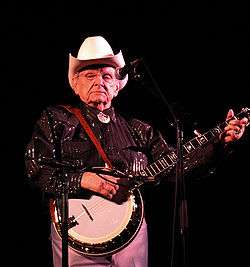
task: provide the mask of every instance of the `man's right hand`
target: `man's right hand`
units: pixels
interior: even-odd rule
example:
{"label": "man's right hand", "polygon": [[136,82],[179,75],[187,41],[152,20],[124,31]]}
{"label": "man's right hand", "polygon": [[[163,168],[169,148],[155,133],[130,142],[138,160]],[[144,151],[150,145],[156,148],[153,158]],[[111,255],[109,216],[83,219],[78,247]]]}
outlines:
{"label": "man's right hand", "polygon": [[112,176],[104,174],[100,175],[97,174],[93,172],[84,172],[82,176],[81,182],[81,186],[83,189],[87,189],[93,191],[102,195],[108,198],[108,199],[112,199],[113,197],[117,192],[119,188],[118,182],[119,178],[116,178]]}

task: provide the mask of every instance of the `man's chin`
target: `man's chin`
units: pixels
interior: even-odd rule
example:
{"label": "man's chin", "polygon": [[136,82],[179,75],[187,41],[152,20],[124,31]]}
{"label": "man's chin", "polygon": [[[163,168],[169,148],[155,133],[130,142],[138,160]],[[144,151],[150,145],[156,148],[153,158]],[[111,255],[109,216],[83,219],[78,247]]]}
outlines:
{"label": "man's chin", "polygon": [[110,107],[110,104],[105,101],[92,101],[88,103],[89,105],[101,111],[103,111],[105,109]]}
{"label": "man's chin", "polygon": [[100,102],[106,103],[108,101],[107,96],[103,93],[94,93],[89,97],[89,101],[95,103],[102,103]]}

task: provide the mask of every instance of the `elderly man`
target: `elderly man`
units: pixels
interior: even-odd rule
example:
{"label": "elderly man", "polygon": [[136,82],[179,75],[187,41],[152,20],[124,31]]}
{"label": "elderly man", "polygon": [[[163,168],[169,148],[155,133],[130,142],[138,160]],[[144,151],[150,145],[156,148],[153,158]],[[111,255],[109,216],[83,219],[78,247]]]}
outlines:
{"label": "elderly man", "polygon": [[[69,267],[86,266],[146,267],[148,263],[148,248],[147,227],[144,214],[142,195],[138,187],[142,180],[137,180],[133,177],[153,177],[159,174],[167,175],[166,169],[171,169],[175,164],[175,155],[172,148],[166,143],[161,134],[146,123],[134,118],[126,119],[117,112],[112,105],[112,101],[126,85],[128,80],[128,75],[118,79],[116,73],[117,69],[124,67],[125,62],[121,51],[115,55],[107,40],[100,36],[93,36],[85,39],[80,48],[77,57],[69,55],[69,69],[68,74],[69,84],[79,98],[79,105],[74,107],[65,105],[57,105],[46,108],[37,122],[30,142],[27,147],[26,158],[27,171],[29,179],[52,199],[51,212],[51,233],[54,267],[61,267],[62,255],[62,231],[61,227],[62,213],[60,202],[61,193],[66,189],[69,196],[68,244],[69,262]],[[227,114],[227,127],[212,139],[211,147],[224,145],[241,138],[248,122],[247,118],[239,119],[235,118],[232,109]]]}

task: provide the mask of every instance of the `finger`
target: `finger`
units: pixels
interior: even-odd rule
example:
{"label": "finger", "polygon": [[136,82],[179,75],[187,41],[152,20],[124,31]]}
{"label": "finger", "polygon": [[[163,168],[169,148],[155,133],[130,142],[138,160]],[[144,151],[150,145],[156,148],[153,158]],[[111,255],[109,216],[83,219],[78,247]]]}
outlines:
{"label": "finger", "polygon": [[241,129],[234,129],[233,132],[234,130],[233,134],[236,136],[240,135],[241,133]]}
{"label": "finger", "polygon": [[227,132],[232,131],[236,131],[237,132],[241,131],[242,127],[238,125],[232,125],[234,126],[231,125],[226,127],[225,128],[226,133]]}
{"label": "finger", "polygon": [[247,118],[243,118],[240,120],[240,124],[246,126],[249,122]]}
{"label": "finger", "polygon": [[104,174],[106,175],[101,174],[103,175],[99,175],[100,177],[113,184],[117,184],[117,178],[115,178],[112,176]]}
{"label": "finger", "polygon": [[230,108],[227,114],[226,120],[229,120],[234,117],[234,111],[231,109]]}
{"label": "finger", "polygon": [[237,140],[242,136],[242,132],[241,130],[233,129],[228,131],[227,131],[226,135],[224,139],[224,140],[226,143],[229,142],[236,140]]}
{"label": "finger", "polygon": [[234,127],[237,127],[230,124],[228,124],[224,129],[224,130],[227,135],[227,132],[234,129]]}
{"label": "finger", "polygon": [[112,190],[103,188],[101,188],[99,193],[106,197],[110,199],[113,197],[114,193],[113,194]]}
{"label": "finger", "polygon": [[114,195],[117,193],[116,186],[112,184],[106,183],[104,183],[103,186],[103,188],[105,192],[104,192],[106,196],[111,195],[113,196]]}
{"label": "finger", "polygon": [[116,190],[114,187],[111,187],[109,190],[109,192],[110,194],[115,195],[117,191]]}
{"label": "finger", "polygon": [[109,192],[113,192],[115,189],[113,185],[107,183],[103,183],[103,188]]}
{"label": "finger", "polygon": [[109,191],[112,191],[110,190],[114,188],[114,186],[106,182],[103,182],[103,188]]}
{"label": "finger", "polygon": [[117,184],[115,184],[114,187],[116,191],[119,189],[119,185]]}
{"label": "finger", "polygon": [[224,142],[227,143],[231,142],[233,140],[232,137],[233,136],[227,136],[224,138]]}
{"label": "finger", "polygon": [[245,122],[246,124],[246,120],[244,120],[242,119],[241,121],[237,120],[233,120],[228,123],[228,124],[224,129],[225,131],[234,130],[238,132],[240,132],[238,131],[244,132],[246,126]]}

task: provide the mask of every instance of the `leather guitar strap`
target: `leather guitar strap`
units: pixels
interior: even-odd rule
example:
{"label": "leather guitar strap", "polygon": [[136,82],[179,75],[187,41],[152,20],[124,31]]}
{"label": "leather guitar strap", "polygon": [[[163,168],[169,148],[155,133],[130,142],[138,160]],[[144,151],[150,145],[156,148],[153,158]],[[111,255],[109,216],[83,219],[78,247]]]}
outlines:
{"label": "leather guitar strap", "polygon": [[63,105],[64,109],[65,108],[76,116],[81,124],[92,141],[96,147],[97,150],[106,164],[107,164],[109,168],[112,168],[112,165],[106,154],[91,128],[86,120],[82,114],[80,109],[79,108],[75,108],[67,105]]}
{"label": "leather guitar strap", "polygon": [[[94,144],[96,146],[97,150],[106,164],[107,164],[109,168],[112,168],[112,165],[106,154],[91,128],[84,117],[83,116],[80,110],[80,109],[72,107],[68,105],[62,105],[63,107],[76,116],[88,135]],[[55,215],[55,208],[56,208],[54,200],[51,199],[49,202],[49,206],[51,217],[53,222],[56,222]]]}

